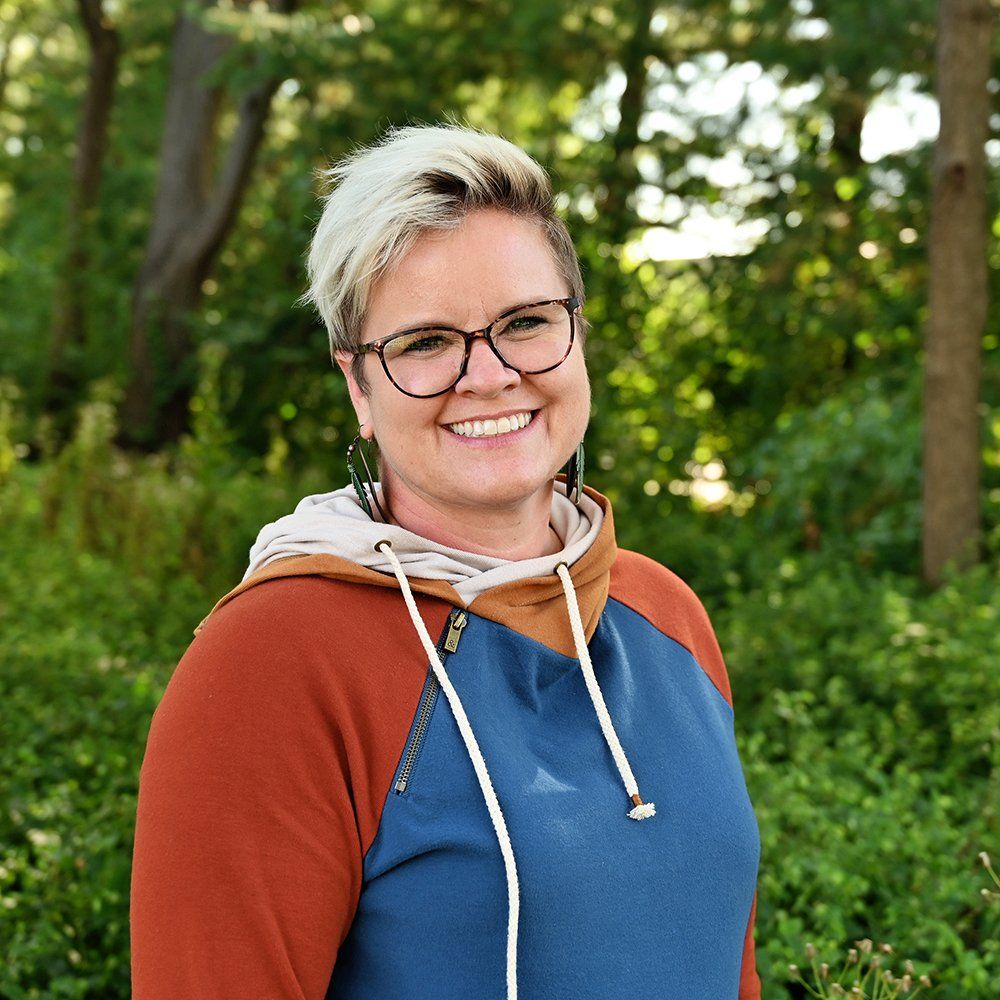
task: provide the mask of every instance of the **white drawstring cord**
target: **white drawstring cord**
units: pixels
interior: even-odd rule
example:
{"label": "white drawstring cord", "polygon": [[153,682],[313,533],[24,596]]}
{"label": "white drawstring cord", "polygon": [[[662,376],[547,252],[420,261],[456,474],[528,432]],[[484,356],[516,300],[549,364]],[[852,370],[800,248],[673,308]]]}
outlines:
{"label": "white drawstring cord", "polygon": [[567,563],[561,562],[556,568],[564,589],[575,646],[586,684],[605,738],[619,771],[627,792],[634,806],[626,815],[638,821],[655,815],[655,803],[643,803],[639,794],[637,783],[615,730],[595,675],[587,644],[584,628]]}
{"label": "white drawstring cord", "polygon": [[519,887],[515,860],[507,827],[481,751],[458,695],[446,673],[417,607],[402,566],[387,540],[381,540],[374,546],[376,550],[382,552],[391,562],[414,626],[417,631],[438,681],[444,691],[474,767],[498,840],[505,867],[508,892],[507,985],[507,1000],[517,1000],[517,936],[519,912]]}

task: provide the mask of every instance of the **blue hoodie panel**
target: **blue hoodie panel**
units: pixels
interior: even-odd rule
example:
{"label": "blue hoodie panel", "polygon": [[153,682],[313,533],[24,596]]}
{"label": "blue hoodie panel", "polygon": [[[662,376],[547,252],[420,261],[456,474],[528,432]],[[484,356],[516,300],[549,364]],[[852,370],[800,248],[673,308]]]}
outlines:
{"label": "blue hoodie panel", "polygon": [[[689,652],[622,603],[609,599],[589,646],[601,690],[644,799],[656,803],[656,816],[638,822],[627,817],[631,803],[605,741],[578,662],[501,625],[470,614],[457,651],[444,661],[479,743],[507,823],[518,867],[521,907],[518,940],[518,987],[521,1000],[610,1000],[641,995],[681,1000],[737,1000],[744,940],[756,883],[761,842],[734,740],[732,709]],[[390,789],[376,837],[365,859],[363,886],[355,919],[337,957],[327,1000],[484,1000],[505,997],[508,901],[502,856],[474,770],[443,691],[439,691],[405,791]],[[395,777],[413,741],[415,722]]]}

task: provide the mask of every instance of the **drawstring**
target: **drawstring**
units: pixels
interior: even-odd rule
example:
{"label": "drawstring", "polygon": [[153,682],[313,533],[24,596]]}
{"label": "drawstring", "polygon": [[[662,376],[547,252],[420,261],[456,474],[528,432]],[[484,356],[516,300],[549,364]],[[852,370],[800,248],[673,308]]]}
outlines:
{"label": "drawstring", "polygon": [[[515,858],[506,823],[481,751],[458,695],[448,676],[419,612],[405,573],[388,540],[381,540],[373,547],[388,558],[401,589],[409,613],[436,677],[444,691],[470,757],[497,836],[505,868],[508,892],[507,981],[507,1000],[517,1000],[517,937],[519,913],[519,888]],[[555,569],[563,585],[575,645],[582,672],[603,733],[633,806],[627,814],[630,819],[641,820],[655,815],[655,804],[643,802],[639,794],[637,783],[614,728],[594,672],[574,588],[567,564],[561,561]]]}
{"label": "drawstring", "polygon": [[587,644],[581,617],[571,577],[566,562],[560,562],[555,569],[563,585],[576,650],[585,681],[606,741],[614,759],[628,794],[634,806],[627,814],[630,819],[641,820],[655,815],[655,803],[643,803],[639,794],[636,780],[613,725],[595,675]]}
{"label": "drawstring", "polygon": [[386,539],[375,544],[375,549],[386,555],[392,565],[413,623],[424,647],[435,675],[445,693],[472,762],[496,833],[505,867],[508,891],[507,984],[507,1000],[517,1000],[516,967],[517,934],[519,911],[519,891],[515,859],[507,827],[480,749],[456,690],[448,677],[418,610],[402,566]]}

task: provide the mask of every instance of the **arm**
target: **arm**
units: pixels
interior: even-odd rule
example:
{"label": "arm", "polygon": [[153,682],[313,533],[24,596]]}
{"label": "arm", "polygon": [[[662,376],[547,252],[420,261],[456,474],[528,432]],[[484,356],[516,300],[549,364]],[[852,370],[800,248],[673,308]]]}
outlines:
{"label": "arm", "polygon": [[375,834],[381,808],[427,668],[421,661],[409,662],[384,650],[364,646],[373,609],[358,614],[351,591],[371,591],[313,577],[272,581],[250,590],[214,613],[179,663],[153,719],[141,771],[131,891],[132,980],[134,1000],[254,997],[269,1000],[323,1000],[339,948],[353,919],[361,887],[363,856]]}

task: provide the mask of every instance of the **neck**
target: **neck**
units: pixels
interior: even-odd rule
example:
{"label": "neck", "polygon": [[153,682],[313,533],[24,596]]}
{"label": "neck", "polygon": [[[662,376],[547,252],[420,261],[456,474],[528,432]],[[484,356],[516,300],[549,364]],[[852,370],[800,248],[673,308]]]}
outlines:
{"label": "neck", "polygon": [[549,523],[551,508],[551,483],[517,507],[485,510],[480,507],[459,507],[446,509],[406,489],[394,490],[388,481],[382,481],[383,506],[392,522],[412,532],[437,543],[463,551],[514,561],[529,559],[553,554],[563,549],[563,543]]}

